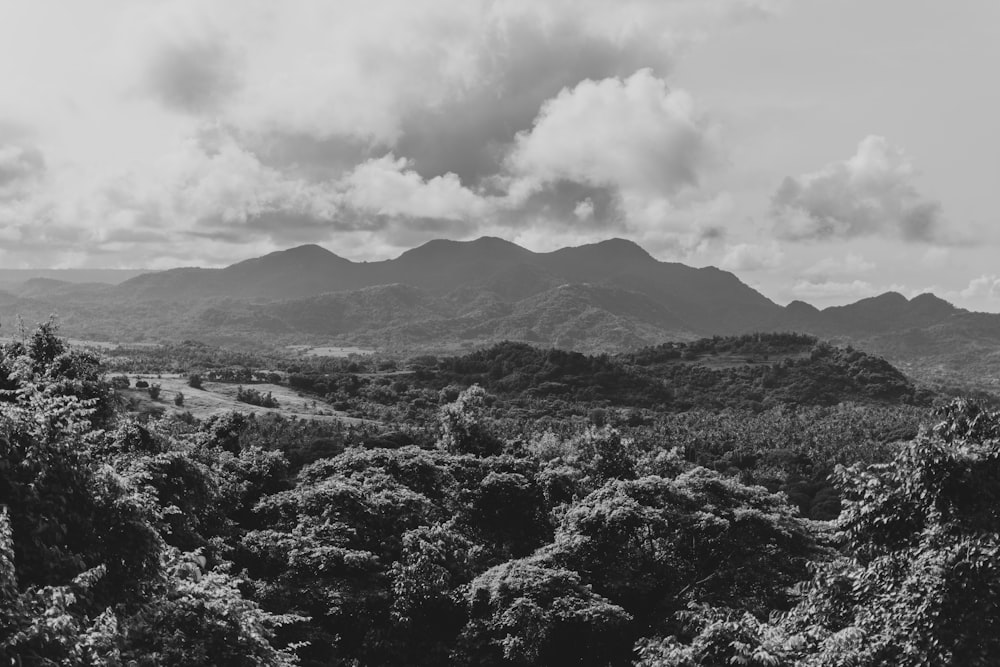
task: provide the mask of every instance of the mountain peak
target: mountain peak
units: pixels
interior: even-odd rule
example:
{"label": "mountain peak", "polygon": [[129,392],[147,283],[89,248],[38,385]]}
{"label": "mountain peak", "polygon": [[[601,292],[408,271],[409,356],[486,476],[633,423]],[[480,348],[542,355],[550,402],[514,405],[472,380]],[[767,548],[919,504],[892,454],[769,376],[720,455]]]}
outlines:
{"label": "mountain peak", "polygon": [[592,247],[601,251],[619,256],[632,257],[639,259],[652,259],[652,256],[643,248],[633,241],[617,237],[612,238],[582,247]]}
{"label": "mountain peak", "polygon": [[612,262],[616,263],[627,262],[657,262],[654,258],[644,249],[633,241],[621,238],[613,238],[602,241],[579,246],[563,248],[548,254],[555,256],[569,256],[578,257],[587,261]]}
{"label": "mountain peak", "polygon": [[270,267],[276,269],[283,267],[291,268],[307,266],[324,266],[353,263],[316,244],[306,244],[287,249],[272,252],[260,257],[250,259],[231,265],[223,270],[228,273],[252,270],[258,270],[262,267]]}
{"label": "mountain peak", "polygon": [[817,314],[821,311],[814,306],[806,302],[799,300],[794,300],[786,305],[786,311],[790,314],[806,314],[810,315]]}
{"label": "mountain peak", "polygon": [[941,298],[930,292],[924,292],[912,298],[910,302],[914,304],[934,304],[939,305],[944,304],[954,308],[953,304]]}
{"label": "mountain peak", "polygon": [[271,253],[264,257],[282,257],[298,259],[329,259],[334,258],[339,259],[343,259],[331,251],[316,244],[306,244]]}
{"label": "mountain peak", "polygon": [[874,303],[892,304],[897,305],[907,303],[908,301],[905,296],[898,292],[894,291],[888,291],[886,292],[868,299],[864,299],[861,301],[868,301]]}
{"label": "mountain peak", "polygon": [[524,248],[504,239],[494,237],[485,236],[469,241],[459,241],[443,239],[437,239],[429,241],[400,255],[398,260],[413,261],[437,261],[459,257],[493,259],[516,258],[533,253]]}
{"label": "mountain peak", "polygon": [[915,296],[910,302],[911,308],[929,314],[936,314],[942,316],[946,316],[957,312],[961,309],[956,308],[953,304],[931,293],[927,292]]}

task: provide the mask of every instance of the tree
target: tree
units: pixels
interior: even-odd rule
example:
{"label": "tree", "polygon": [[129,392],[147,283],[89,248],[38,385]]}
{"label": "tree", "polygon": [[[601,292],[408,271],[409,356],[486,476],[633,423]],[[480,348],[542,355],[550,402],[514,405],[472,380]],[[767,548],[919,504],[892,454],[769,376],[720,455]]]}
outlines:
{"label": "tree", "polygon": [[598,667],[629,664],[631,656],[631,641],[628,628],[631,618],[625,610],[593,592],[575,572],[548,567],[525,560],[516,560],[492,568],[475,579],[469,588],[466,598],[469,610],[469,621],[462,633],[456,650],[455,665],[548,665],[567,664]]}
{"label": "tree", "polygon": [[642,642],[640,665],[854,665],[861,667],[945,665],[994,665],[1000,650],[1000,518],[995,502],[1000,492],[1000,414],[958,400],[938,412],[944,420],[909,443],[891,463],[837,468],[836,480],[844,499],[837,527],[846,555],[816,568],[814,576],[799,587],[800,601],[790,612],[769,622],[748,615],[738,616],[723,609],[700,608],[688,617],[693,639],[684,643],[675,638]]}
{"label": "tree", "polygon": [[487,393],[478,385],[474,385],[460,393],[455,401],[442,407],[439,412],[439,424],[442,432],[441,446],[449,452],[474,454],[483,456],[499,453],[503,446],[499,439],[491,433],[485,425],[484,414],[487,402]]}
{"label": "tree", "polygon": [[148,393],[152,400],[158,400],[161,393],[161,385],[157,383],[152,383],[148,388]]}
{"label": "tree", "polygon": [[184,395],[181,391],[177,391],[174,397],[174,404],[179,407],[182,407],[184,404]]}
{"label": "tree", "polygon": [[771,494],[761,487],[748,487],[731,478],[697,467],[673,479],[651,476],[633,480],[612,480],[568,509],[556,530],[555,543],[541,555],[550,564],[579,572],[597,591],[645,623],[662,623],[691,602],[702,601],[760,613],[789,604],[786,588],[805,577],[807,560],[816,554],[813,541],[805,524],[796,518],[781,496]]}
{"label": "tree", "polygon": [[[216,554],[212,568],[201,553],[182,553],[166,545],[164,537],[196,543],[199,549],[220,532],[215,495],[218,484],[202,483],[203,495],[191,492],[210,475],[187,457],[187,447],[167,453],[165,443],[131,420],[97,417],[107,385],[100,380],[87,357],[48,340],[52,329],[41,326],[32,345],[4,347],[0,366],[16,387],[6,390],[0,403],[0,489],[4,506],[0,511],[0,662],[30,665],[215,664],[281,666],[294,664],[292,653],[272,646],[274,628],[295,619],[271,615],[241,595],[237,584]],[[191,528],[183,522],[199,519]]]}

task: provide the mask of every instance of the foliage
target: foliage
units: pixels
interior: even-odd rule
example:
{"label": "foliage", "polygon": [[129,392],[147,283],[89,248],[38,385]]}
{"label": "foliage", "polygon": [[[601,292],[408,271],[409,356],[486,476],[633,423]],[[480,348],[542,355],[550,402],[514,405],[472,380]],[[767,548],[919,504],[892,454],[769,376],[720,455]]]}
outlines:
{"label": "foliage", "polygon": [[279,402],[273,396],[271,391],[265,394],[252,387],[246,388],[239,386],[237,390],[236,399],[241,402],[267,408],[275,408],[279,407]]}
{"label": "foliage", "polygon": [[672,479],[651,476],[633,480],[612,480],[571,506],[564,515],[556,531],[554,543],[538,555],[543,560],[578,572],[594,585],[596,591],[626,609],[640,621],[651,623],[668,617],[691,601],[704,601],[759,613],[788,606],[786,588],[805,576],[807,562],[818,554],[806,526],[791,513],[782,499],[758,487],[746,487],[727,477],[696,467]]}
{"label": "foliage", "polygon": [[486,455],[498,453],[503,445],[484,427],[483,414],[487,401],[487,394],[479,385],[474,385],[460,394],[455,401],[441,408],[439,416],[442,431],[441,444],[446,450],[456,453],[464,453]]}
{"label": "foliage", "polygon": [[469,621],[460,638],[455,664],[480,665],[539,665],[566,664],[599,666],[613,664],[625,664],[630,653],[628,626],[631,619],[624,610],[593,592],[575,572],[542,566],[521,560],[508,562],[488,570],[473,581],[468,591]]}
{"label": "foliage", "polygon": [[[70,348],[45,325],[29,340],[4,346],[0,366],[0,602],[0,661],[28,664],[441,665],[849,665],[988,664],[997,651],[1000,461],[1000,415],[961,401],[941,408],[931,429],[917,429],[927,415],[921,394],[878,360],[792,334],[708,339],[621,355],[589,357],[509,343],[463,357],[411,358],[409,371],[385,360],[309,361],[270,370],[255,355],[231,356],[191,342],[177,348],[187,362],[219,363],[194,370],[237,381],[283,382],[381,419],[352,424],[230,412],[204,418],[144,419],[123,414],[96,358]],[[148,363],[137,356],[117,361],[138,368]]]}
{"label": "foliage", "polygon": [[122,665],[208,664],[294,665],[292,652],[272,646],[273,628],[292,619],[274,616],[243,597],[220,559],[211,568],[205,558],[181,554],[167,544],[173,540],[200,549],[227,530],[228,519],[219,513],[216,484],[203,484],[201,497],[179,482],[178,471],[189,470],[186,478],[204,481],[215,476],[211,470],[201,469],[181,451],[134,422],[114,415],[109,386],[100,379],[94,358],[68,350],[49,325],[41,325],[27,344],[5,346],[1,366],[9,383],[0,402],[0,491],[4,507],[0,513],[0,658],[13,664]]}
{"label": "foliage", "polygon": [[800,587],[801,601],[786,615],[768,623],[707,608],[699,609],[688,618],[696,632],[690,644],[673,639],[646,642],[640,650],[650,665],[669,658],[673,664],[714,665],[724,662],[769,665],[991,665],[1000,649],[1000,544],[995,500],[1000,489],[1000,444],[996,437],[1000,416],[964,402],[955,402],[941,411],[944,420],[912,441],[891,463],[839,469],[836,476],[845,496],[844,509],[837,524],[846,552],[843,558],[817,567],[814,576]]}

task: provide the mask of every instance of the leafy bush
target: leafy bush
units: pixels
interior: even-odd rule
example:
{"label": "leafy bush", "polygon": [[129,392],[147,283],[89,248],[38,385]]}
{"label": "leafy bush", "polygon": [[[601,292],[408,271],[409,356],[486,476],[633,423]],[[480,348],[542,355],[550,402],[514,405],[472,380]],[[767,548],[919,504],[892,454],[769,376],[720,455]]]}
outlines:
{"label": "leafy bush", "polygon": [[257,406],[268,408],[279,408],[279,402],[273,396],[271,391],[265,394],[254,388],[246,388],[238,386],[236,398],[238,401]]}

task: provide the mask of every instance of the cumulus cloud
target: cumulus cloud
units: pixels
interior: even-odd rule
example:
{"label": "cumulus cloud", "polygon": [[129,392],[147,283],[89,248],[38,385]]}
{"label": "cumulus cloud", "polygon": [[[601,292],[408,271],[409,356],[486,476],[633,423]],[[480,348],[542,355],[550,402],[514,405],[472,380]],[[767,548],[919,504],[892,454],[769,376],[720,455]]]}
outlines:
{"label": "cumulus cloud", "polygon": [[773,242],[769,244],[751,244],[743,243],[732,246],[725,254],[720,264],[721,268],[733,271],[755,271],[773,269],[780,266],[784,258],[784,253],[779,245]]}
{"label": "cumulus cloud", "polygon": [[409,160],[389,154],[381,158],[368,161],[360,165],[343,180],[346,187],[345,202],[356,209],[382,215],[463,220],[480,217],[489,211],[490,202],[463,186],[457,176],[451,173],[425,180],[411,168]]}
{"label": "cumulus cloud", "polygon": [[[263,241],[275,247],[327,239],[340,233],[379,232],[392,237],[391,247],[412,239],[426,240],[432,236],[461,236],[470,233],[482,217],[488,216],[498,203],[463,187],[454,173],[425,180],[410,168],[407,160],[389,155],[365,161],[338,179],[309,180],[266,165],[232,137],[221,135],[208,142],[191,139],[146,169],[125,172],[92,188],[76,192],[55,187],[44,196],[0,203],[0,247],[63,252],[75,245],[85,245],[100,253],[153,244],[182,247],[193,239],[218,243],[260,245]],[[0,152],[0,165],[19,165],[18,175],[22,174],[22,153]]]}
{"label": "cumulus cloud", "polygon": [[662,77],[669,73],[679,54],[715,25],[767,15],[770,3],[751,0],[706,0],[697,4],[679,0],[634,0],[612,3],[595,0],[555,0],[551,2],[459,0],[376,1],[350,7],[341,3],[286,2],[278,12],[271,3],[255,0],[239,3],[204,3],[176,0],[153,16],[137,21],[136,35],[152,44],[140,75],[159,100],[175,109],[219,114],[222,99],[237,92],[222,117],[248,135],[306,136],[312,139],[355,138],[413,160],[414,168],[425,178],[455,172],[466,184],[499,172],[507,147],[518,133],[529,129],[543,102],[581,81],[625,77],[646,66]]}
{"label": "cumulus cloud", "polygon": [[[227,242],[231,259],[270,245],[348,238],[374,256],[418,233],[446,236],[545,234],[571,243],[580,234],[629,236],[652,247],[680,254],[715,242],[701,230],[721,224],[720,211],[732,212],[732,203],[715,192],[698,193],[703,174],[719,157],[714,130],[684,91],[668,89],[665,82],[680,54],[720,24],[758,19],[770,13],[770,0],[557,0],[541,3],[530,0],[377,0],[359,5],[292,0],[279,6],[265,0],[209,3],[185,0],[138,4],[113,0],[92,11],[43,0],[24,7],[26,29],[2,28],[4,52],[30,54],[32,75],[10,68],[13,79],[0,128],[0,195],[20,189],[0,207],[1,247],[42,253],[125,252],[130,263],[162,264],[168,252],[188,263],[222,256]],[[43,139],[46,155],[6,144],[5,124],[28,121]],[[77,53],[73,69],[53,53]]]}
{"label": "cumulus cloud", "polygon": [[880,136],[869,136],[861,141],[854,156],[846,160],[830,164],[818,171],[795,177],[787,177],[772,197],[772,209],[776,230],[782,237],[793,240],[843,238],[878,235],[910,241],[941,240],[943,223],[941,206],[938,202],[924,198],[913,185],[915,166],[907,155]]}
{"label": "cumulus cloud", "polygon": [[966,288],[960,291],[960,295],[966,299],[993,299],[1000,298],[1000,277],[995,274],[985,274],[971,280]]}
{"label": "cumulus cloud", "polygon": [[648,69],[642,69],[626,79],[611,78],[598,81],[585,80],[545,103],[532,129],[519,135],[508,160],[509,169],[520,179],[512,186],[515,195],[521,190],[530,192],[559,181],[570,181],[595,186],[612,186],[624,192],[648,196],[673,195],[685,188],[698,186],[700,172],[717,159],[717,151],[710,126],[696,112],[692,98],[685,91],[672,91]]}

